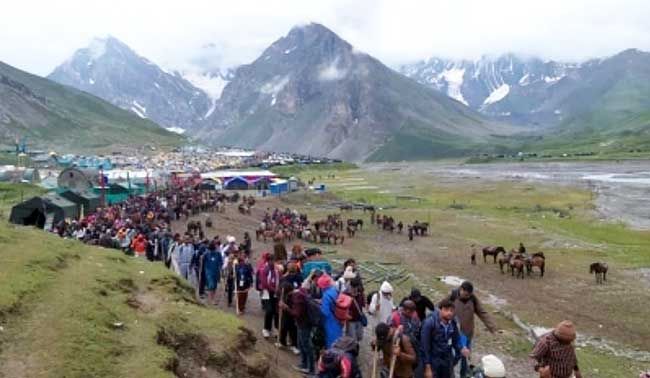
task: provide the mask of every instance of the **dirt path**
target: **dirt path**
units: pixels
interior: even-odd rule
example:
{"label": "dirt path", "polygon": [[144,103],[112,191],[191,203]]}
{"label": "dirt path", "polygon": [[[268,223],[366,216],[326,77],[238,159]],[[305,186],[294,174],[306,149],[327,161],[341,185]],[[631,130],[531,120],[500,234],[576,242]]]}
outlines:
{"label": "dirt path", "polygon": [[[595,286],[586,272],[576,272],[575,264],[568,266],[556,263],[567,257],[564,251],[552,255],[545,277],[540,278],[538,273],[521,281],[500,273],[498,267],[490,261],[484,263],[481,256],[477,265],[469,265],[468,241],[457,238],[454,231],[461,227],[479,227],[486,233],[497,233],[517,225],[499,224],[468,222],[464,216],[452,211],[433,215],[434,226],[429,236],[409,243],[406,236],[383,232],[370,225],[368,215],[360,212],[344,213],[344,217],[364,218],[367,227],[355,237],[338,246],[325,246],[324,250],[337,249],[336,258],[354,257],[359,261],[389,261],[398,262],[417,278],[408,280],[397,288],[397,300],[413,286],[418,286],[430,295],[432,300],[437,301],[452,287],[439,282],[437,277],[452,275],[473,281],[480,297],[494,309],[518,314],[532,325],[549,327],[565,318],[572,319],[579,326],[579,332],[616,341],[623,341],[642,350],[650,350],[647,337],[650,330],[642,328],[643,317],[639,317],[639,325],[615,321],[620,311],[642,311],[643,304],[650,300],[650,295],[644,285],[634,285],[631,277],[624,272],[613,272],[607,285]],[[505,334],[491,335],[479,324],[475,341],[474,361],[482,355],[490,353],[500,356],[507,364],[509,377],[531,377],[527,355],[530,350],[530,342],[525,339],[527,335],[503,316],[495,315]],[[310,219],[317,219],[328,212],[305,202],[302,195],[283,199],[265,199],[258,202],[250,216],[240,215],[232,205],[224,215],[213,215],[215,227],[208,231],[208,236],[233,234],[240,240],[245,230],[252,234],[267,208],[295,208],[310,215]],[[256,293],[251,293],[250,310],[245,318],[257,335],[261,335],[262,314]],[[280,373],[293,377],[298,375],[286,367],[297,360],[286,352],[280,352]],[[550,243],[572,243],[546,235],[541,235],[539,230],[530,229],[520,236],[525,240],[534,237],[543,239]],[[253,258],[260,255],[261,251],[272,249],[272,245],[253,241]],[[268,342],[261,342],[262,347],[275,359],[275,348]],[[370,367],[367,346],[363,347],[362,365]],[[366,328],[366,342],[371,338],[371,328]],[[610,305],[613,299],[624,307]],[[368,291],[377,289],[372,284],[367,287]],[[574,256],[583,261],[586,256]]]}

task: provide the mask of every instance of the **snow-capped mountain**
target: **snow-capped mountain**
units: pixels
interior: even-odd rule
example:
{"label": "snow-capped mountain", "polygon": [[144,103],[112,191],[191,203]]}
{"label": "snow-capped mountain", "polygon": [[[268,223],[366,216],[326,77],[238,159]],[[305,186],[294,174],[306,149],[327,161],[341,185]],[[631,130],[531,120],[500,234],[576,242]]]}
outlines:
{"label": "snow-capped mountain", "polygon": [[540,123],[556,123],[562,119],[561,111],[553,109],[550,113],[540,113],[539,101],[549,96],[555,85],[578,69],[580,65],[550,61],[545,61],[535,58],[523,59],[511,54],[495,58],[487,57],[475,61],[463,60],[458,61],[433,58],[413,64],[399,67],[399,71],[407,76],[444,93],[462,103],[485,114],[523,124]]}
{"label": "snow-capped mountain", "polygon": [[275,41],[254,62],[239,67],[230,83],[224,88],[216,108],[199,129],[190,131],[203,140],[227,145],[332,157],[355,161],[366,160],[382,160],[425,159],[437,156],[455,156],[467,153],[463,149],[488,140],[491,135],[501,135],[504,131],[502,125],[486,120],[482,115],[436,91],[415,82],[387,67],[373,57],[360,52],[325,26],[313,23],[292,28],[287,35]]}
{"label": "snow-capped mountain", "polygon": [[90,93],[136,114],[140,117],[150,119],[167,129],[179,133],[201,121],[214,107],[218,85],[209,86],[210,80],[205,81],[207,89],[197,87],[177,72],[169,72],[136,53],[125,44],[113,37],[95,38],[88,47],[77,50],[72,57],[55,69],[47,78],[55,81]]}

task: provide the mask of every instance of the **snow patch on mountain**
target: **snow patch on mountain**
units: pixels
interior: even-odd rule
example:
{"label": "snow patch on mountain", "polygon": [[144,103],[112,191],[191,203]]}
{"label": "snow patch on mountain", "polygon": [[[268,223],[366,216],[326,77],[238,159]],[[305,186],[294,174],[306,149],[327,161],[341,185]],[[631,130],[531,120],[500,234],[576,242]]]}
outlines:
{"label": "snow patch on mountain", "polygon": [[454,68],[444,71],[440,76],[445,79],[447,83],[447,92],[448,96],[466,105],[467,106],[468,104],[463,97],[461,90],[462,85],[464,80],[465,69],[459,68]]}
{"label": "snow patch on mountain", "polygon": [[510,90],[510,86],[507,84],[503,84],[489,94],[490,95],[484,100],[483,104],[484,106],[498,102],[505,98],[508,94]]}
{"label": "snow patch on mountain", "polygon": [[177,134],[181,134],[181,135],[185,133],[187,131],[183,129],[178,127],[168,127],[170,128],[165,128],[166,130]]}
{"label": "snow patch on mountain", "polygon": [[289,49],[286,49],[284,52],[284,54],[289,54],[294,51],[297,47],[298,46],[295,46]]}
{"label": "snow patch on mountain", "polygon": [[196,87],[204,91],[212,100],[216,101],[221,97],[223,90],[229,82],[220,75],[215,75],[208,73],[204,74],[194,73],[186,73],[182,76]]}
{"label": "snow patch on mountain", "polygon": [[518,82],[520,86],[526,86],[530,84],[530,74],[528,73],[526,73]]}
{"label": "snow patch on mountain", "polygon": [[133,100],[132,104],[136,107],[137,107],[140,112],[144,114],[147,112],[146,107],[145,107],[141,105],[135,100]]}

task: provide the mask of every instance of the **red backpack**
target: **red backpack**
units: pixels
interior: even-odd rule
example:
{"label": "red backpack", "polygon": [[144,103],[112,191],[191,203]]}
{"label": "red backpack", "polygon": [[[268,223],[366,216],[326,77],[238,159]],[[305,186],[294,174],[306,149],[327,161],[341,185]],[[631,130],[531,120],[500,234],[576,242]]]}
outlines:
{"label": "red backpack", "polygon": [[350,313],[350,309],[353,303],[353,298],[345,293],[340,293],[336,299],[334,317],[341,322],[348,322],[351,318]]}

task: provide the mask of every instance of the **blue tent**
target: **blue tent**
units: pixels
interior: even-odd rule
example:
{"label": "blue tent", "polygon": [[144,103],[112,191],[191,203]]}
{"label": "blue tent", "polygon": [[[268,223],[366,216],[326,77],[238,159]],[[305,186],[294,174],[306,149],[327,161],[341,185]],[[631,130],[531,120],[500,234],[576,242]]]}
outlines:
{"label": "blue tent", "polygon": [[231,190],[247,190],[249,187],[249,182],[244,178],[240,176],[239,176],[231,178],[224,183],[224,189]]}

